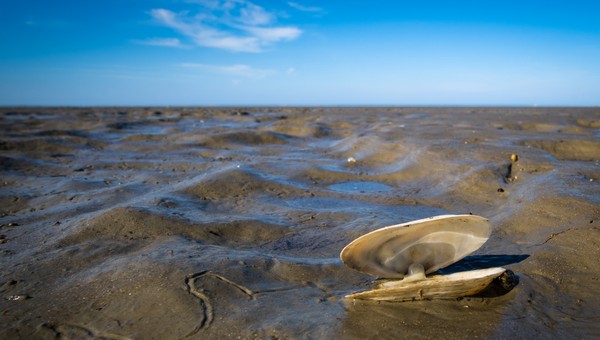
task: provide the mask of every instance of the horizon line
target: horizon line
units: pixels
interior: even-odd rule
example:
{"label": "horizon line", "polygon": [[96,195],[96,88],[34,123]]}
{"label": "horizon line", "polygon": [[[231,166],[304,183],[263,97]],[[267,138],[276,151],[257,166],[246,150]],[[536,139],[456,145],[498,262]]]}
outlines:
{"label": "horizon line", "polygon": [[256,108],[263,107],[286,107],[291,108],[328,107],[332,108],[357,107],[388,108],[396,107],[401,108],[445,107],[449,108],[453,107],[462,108],[495,108],[499,107],[508,108],[600,108],[600,104],[590,105],[553,105],[509,104],[299,104],[204,104],[135,104],[131,105],[115,104],[87,105],[55,104],[45,105],[47,104],[24,104],[6,105],[0,104],[0,108],[4,109],[9,108],[117,108],[121,107],[128,108],[153,107],[186,108],[194,107],[203,108],[231,108],[252,107]]}

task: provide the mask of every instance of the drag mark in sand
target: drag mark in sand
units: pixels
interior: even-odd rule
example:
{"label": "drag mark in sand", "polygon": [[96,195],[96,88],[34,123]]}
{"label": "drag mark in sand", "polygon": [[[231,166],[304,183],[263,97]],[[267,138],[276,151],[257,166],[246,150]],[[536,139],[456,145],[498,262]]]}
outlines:
{"label": "drag mark in sand", "polygon": [[202,271],[197,273],[193,273],[186,276],[185,281],[188,293],[189,293],[200,299],[204,316],[197,327],[185,336],[188,337],[192,336],[205,327],[209,327],[214,317],[212,305],[208,296],[202,290],[198,290],[195,284],[197,279],[203,276],[211,276],[238,289],[251,298],[249,299],[254,299],[255,293],[246,287],[236,283],[222,276],[209,271]]}
{"label": "drag mark in sand", "polygon": [[[574,228],[569,228],[565,230],[559,232],[553,233],[548,237],[541,243],[532,245],[531,247],[536,246],[544,245],[545,244],[555,237],[559,235],[563,234],[567,232],[575,230],[590,229],[600,229],[597,227],[586,228],[576,227],[572,227]],[[593,220],[589,222],[591,223],[594,221]]]}

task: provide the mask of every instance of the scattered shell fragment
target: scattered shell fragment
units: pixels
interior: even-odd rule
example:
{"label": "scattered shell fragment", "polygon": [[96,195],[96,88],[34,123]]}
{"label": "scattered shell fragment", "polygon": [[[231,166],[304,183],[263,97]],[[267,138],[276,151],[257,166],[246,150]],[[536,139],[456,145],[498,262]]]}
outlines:
{"label": "scattered shell fragment", "polygon": [[12,296],[7,296],[5,299],[9,301],[17,301],[26,300],[30,298],[29,295],[10,295]]}
{"label": "scattered shell fragment", "polygon": [[489,286],[494,279],[508,271],[503,268],[491,268],[461,272],[448,275],[427,275],[458,261],[481,247],[488,239],[491,233],[491,226],[488,220],[482,217],[473,215],[443,215],[377,229],[354,240],[343,249],[340,255],[341,260],[351,268],[375,276],[388,279],[371,290],[348,295],[347,298],[395,301],[406,301],[439,298],[453,298],[477,294]]}
{"label": "scattered shell fragment", "polygon": [[355,163],[356,161],[357,160],[353,157],[349,157],[347,160],[348,163]]}

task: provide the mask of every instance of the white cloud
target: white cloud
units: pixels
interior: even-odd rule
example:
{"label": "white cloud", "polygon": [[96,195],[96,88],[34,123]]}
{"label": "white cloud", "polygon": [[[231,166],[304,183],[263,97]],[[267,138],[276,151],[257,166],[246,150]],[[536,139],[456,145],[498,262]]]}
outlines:
{"label": "white cloud", "polygon": [[275,17],[273,14],[269,13],[259,6],[253,4],[249,2],[244,2],[239,10],[239,21],[245,24],[250,25],[266,25],[270,24],[274,21]]}
{"label": "white cloud", "polygon": [[150,12],[152,17],[160,23],[177,31],[192,40],[196,45],[224,49],[239,52],[259,52],[261,45],[258,38],[250,36],[238,36],[230,34],[229,32],[202,24],[202,20],[197,20],[191,19],[181,14],[177,14],[171,11],[164,9],[155,9]]}
{"label": "white cloud", "polygon": [[296,38],[301,34],[301,30],[295,27],[274,27],[270,28],[258,27],[243,27],[242,29],[250,33],[257,38],[264,42],[269,43],[276,42],[284,40],[292,40]]}
{"label": "white cloud", "polygon": [[309,6],[304,6],[300,4],[293,2],[288,2],[288,5],[291,7],[301,11],[308,12],[323,12],[323,9],[319,7]]}
{"label": "white cloud", "polygon": [[188,24],[186,24],[179,19],[175,13],[169,10],[165,9],[154,9],[150,11],[150,15],[156,20],[160,23],[166,26],[182,31],[186,31],[190,28]]}
{"label": "white cloud", "polygon": [[281,41],[289,41],[295,39],[301,35],[302,31],[294,26],[279,26],[275,24],[277,18],[275,14],[270,12],[259,6],[245,0],[195,0],[187,2],[193,2],[200,5],[202,10],[196,15],[192,16],[187,12],[176,13],[166,9],[152,9],[149,14],[160,24],[173,29],[189,39],[199,46],[217,48],[237,52],[261,52],[265,47]]}
{"label": "white cloud", "polygon": [[140,40],[134,40],[133,42],[137,43],[137,44],[153,46],[171,47],[176,48],[187,48],[188,46],[182,44],[180,40],[177,38],[148,38],[150,39]]}
{"label": "white cloud", "polygon": [[239,77],[260,79],[274,73],[274,70],[264,69],[260,69],[254,68],[250,66],[242,64],[228,65],[212,65],[197,63],[184,63],[180,65],[186,68],[195,69],[199,70],[203,72],[224,75]]}

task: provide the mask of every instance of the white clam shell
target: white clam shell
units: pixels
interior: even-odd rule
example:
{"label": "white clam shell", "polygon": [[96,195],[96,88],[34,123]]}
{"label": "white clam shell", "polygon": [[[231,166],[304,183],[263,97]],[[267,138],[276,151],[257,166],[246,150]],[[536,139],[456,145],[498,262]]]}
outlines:
{"label": "white clam shell", "polygon": [[415,281],[399,280],[394,280],[381,283],[374,289],[367,291],[356,293],[346,296],[347,298],[373,300],[388,301],[405,301],[431,299],[448,299],[473,295],[479,293],[488,287],[494,279],[505,273],[506,269],[498,267],[492,268],[468,271],[445,275],[436,275],[420,280]]}
{"label": "white clam shell", "polygon": [[480,216],[472,215],[442,215],[434,217],[423,219],[386,227],[373,231],[354,240],[341,251],[340,258],[349,267],[359,271],[383,278],[402,278],[406,275],[411,264],[419,264],[423,266],[426,275],[447,266],[463,258],[481,247],[488,239],[491,233],[491,226],[488,220]]}

